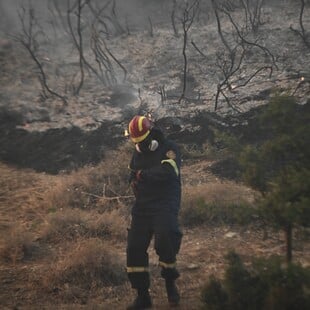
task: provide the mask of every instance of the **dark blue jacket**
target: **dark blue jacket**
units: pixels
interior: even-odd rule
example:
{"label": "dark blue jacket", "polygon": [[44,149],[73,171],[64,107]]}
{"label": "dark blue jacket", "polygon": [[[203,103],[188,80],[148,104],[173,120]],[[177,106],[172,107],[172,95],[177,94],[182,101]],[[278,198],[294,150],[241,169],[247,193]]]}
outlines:
{"label": "dark blue jacket", "polygon": [[[152,129],[153,138],[159,142],[158,148],[154,151],[149,151],[141,153],[136,150],[134,152],[129,167],[131,171],[132,179],[132,185],[135,193],[136,201],[132,210],[132,214],[148,215],[163,213],[171,213],[177,215],[180,207],[181,193],[180,171],[181,163],[180,152],[178,146],[173,142],[164,138],[163,134],[160,131]],[[137,171],[141,171],[137,179]]]}

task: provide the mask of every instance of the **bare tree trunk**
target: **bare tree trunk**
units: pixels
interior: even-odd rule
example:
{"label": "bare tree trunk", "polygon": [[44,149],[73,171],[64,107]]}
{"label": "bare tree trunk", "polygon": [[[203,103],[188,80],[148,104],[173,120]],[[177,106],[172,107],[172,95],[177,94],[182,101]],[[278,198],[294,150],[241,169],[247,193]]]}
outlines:
{"label": "bare tree trunk", "polygon": [[187,47],[188,35],[188,33],[194,21],[199,5],[199,1],[197,0],[190,5],[187,3],[185,8],[184,8],[182,20],[181,20],[183,31],[183,44],[182,53],[184,61],[183,70],[183,83],[182,92],[178,101],[180,103],[185,98],[187,82],[187,77],[188,63],[186,51]]}
{"label": "bare tree trunk", "polygon": [[77,21],[77,30],[79,41],[78,46],[79,44],[79,58],[80,72],[81,76],[80,78],[80,82],[78,86],[76,91],[76,95],[78,95],[83,85],[84,81],[84,66],[83,57],[84,59],[83,52],[83,40],[81,28],[81,13],[82,9],[81,0],[78,0],[78,4]]}
{"label": "bare tree trunk", "polygon": [[290,224],[288,224],[285,228],[286,247],[286,260],[288,264],[292,262],[292,230],[293,232],[292,225]]}
{"label": "bare tree trunk", "polygon": [[149,15],[148,19],[150,26],[150,36],[153,37],[154,35],[153,30],[153,26],[152,21],[150,16]]}
{"label": "bare tree trunk", "polygon": [[183,70],[183,86],[181,95],[179,99],[179,104],[183,100],[185,96],[187,83],[186,84],[187,78],[187,57],[186,53],[187,43],[187,35],[188,37],[186,26],[184,22],[183,25],[183,44],[182,53],[184,61]]}
{"label": "bare tree trunk", "polygon": [[217,23],[218,33],[220,37],[222,42],[226,48],[229,52],[231,54],[232,54],[232,50],[228,43],[224,37],[222,32],[220,20],[218,13],[218,8],[215,0],[211,0],[212,4],[216,19]]}
{"label": "bare tree trunk", "polygon": [[173,0],[173,7],[171,15],[171,20],[174,33],[175,37],[179,37],[178,31],[175,23],[175,17],[177,5],[176,0]]}

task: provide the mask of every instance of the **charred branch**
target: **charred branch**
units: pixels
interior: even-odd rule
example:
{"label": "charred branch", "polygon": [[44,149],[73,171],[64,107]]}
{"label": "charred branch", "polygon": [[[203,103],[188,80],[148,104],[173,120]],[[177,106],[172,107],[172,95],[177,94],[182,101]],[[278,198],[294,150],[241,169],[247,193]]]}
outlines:
{"label": "charred branch", "polygon": [[100,71],[100,75],[98,75],[100,79],[103,83],[105,85],[112,85],[116,83],[115,73],[113,69],[113,67],[100,39],[98,34],[94,28],[93,30],[91,40],[91,48],[95,56],[95,59],[98,65]]}
{"label": "charred branch", "polygon": [[81,12],[84,5],[84,3],[82,6],[81,0],[78,0],[77,19],[77,23],[76,28],[77,26],[78,39],[78,43],[79,49],[78,47],[79,55],[79,62],[81,78],[80,77],[80,82],[77,88],[76,93],[77,94],[79,94],[84,82],[84,66],[83,57],[84,59],[83,50],[83,40],[81,26]]}
{"label": "charred branch", "polygon": [[150,36],[153,37],[154,35],[153,30],[153,26],[152,21],[150,16],[149,15],[148,19],[150,27]]}
{"label": "charred branch", "polygon": [[175,0],[173,0],[173,7],[171,15],[171,20],[172,26],[174,33],[175,37],[179,37],[178,30],[176,26],[176,15],[177,5],[177,1]]}
{"label": "charred branch", "polygon": [[233,19],[230,13],[224,10],[223,9],[223,13],[225,13],[228,17],[236,32],[238,36],[241,41],[242,42],[250,46],[254,46],[260,49],[267,55],[271,58],[273,66],[277,69],[278,69],[274,55],[270,52],[270,50],[265,47],[261,45],[256,42],[251,42],[245,38],[245,34],[244,36],[241,31]]}
{"label": "charred branch", "polygon": [[161,103],[162,105],[166,102],[167,98],[166,90],[165,89],[165,85],[161,85],[163,86],[159,86],[159,88],[157,92],[161,97]]}
{"label": "charred branch", "polygon": [[[101,80],[104,76],[106,80],[110,85],[116,84],[117,82],[115,71],[113,65],[111,61],[112,60],[120,67],[123,72],[123,82],[125,82],[127,77],[127,73],[128,73],[126,69],[110,50],[107,45],[104,39],[100,37],[95,28],[93,28],[92,37],[92,49],[101,72]],[[105,71],[102,71],[104,67]]]}
{"label": "charred branch", "polygon": [[19,13],[19,17],[22,27],[22,34],[13,38],[23,45],[26,49],[35,63],[39,71],[39,80],[42,87],[43,96],[47,96],[46,91],[51,95],[56,97],[62,100],[65,105],[67,104],[66,97],[61,95],[55,91],[50,88],[48,84],[46,74],[43,68],[43,66],[37,55],[37,53],[39,46],[37,39],[37,35],[44,34],[36,19],[34,9],[30,4],[28,11],[28,24],[26,24],[26,17],[27,11],[23,6],[22,13]]}
{"label": "charred branch", "polygon": [[59,19],[61,26],[68,35],[70,35],[66,19],[66,14],[63,14],[61,9],[59,6],[58,1],[53,0],[49,0],[48,3],[48,8],[55,20]]}
{"label": "charred branch", "polygon": [[123,80],[123,82],[125,82],[127,77],[127,73],[128,73],[126,69],[121,63],[114,55],[107,46],[107,45],[104,39],[101,39],[102,44],[104,45],[105,49],[110,57],[114,60],[114,61],[122,70],[124,75]]}
{"label": "charred branch", "polygon": [[111,22],[114,26],[116,31],[116,34],[119,35],[125,33],[125,31],[121,25],[118,19],[116,12],[116,1],[114,0],[112,2],[112,8],[111,10],[112,16],[110,19],[108,15],[107,17]]}
{"label": "charred branch", "polygon": [[197,50],[199,54],[205,58],[206,58],[206,56],[197,46],[193,40],[192,39],[191,43],[196,50]]}
{"label": "charred branch", "polygon": [[47,83],[47,79],[41,63],[40,62],[34,52],[31,48],[27,43],[21,40],[20,39],[20,44],[21,42],[26,49],[27,49],[30,54],[32,58],[35,62],[39,70],[41,75],[41,79],[40,80],[42,85],[44,86],[43,91],[45,90],[47,91],[53,96],[57,97],[62,100],[64,104],[67,104],[67,100],[66,100],[65,96],[63,96],[54,91],[49,87]]}
{"label": "charred branch", "polygon": [[[95,18],[95,22],[93,23],[97,23],[104,28],[99,31],[103,33],[108,37],[113,34],[113,29],[115,35],[120,35],[124,33],[126,33],[125,29],[123,28],[118,19],[116,12],[116,1],[114,0],[107,1],[101,8],[99,7],[94,7],[94,6],[90,0],[87,0],[86,3],[88,6],[91,12],[94,16]],[[127,28],[126,26],[127,34],[129,31],[128,26]],[[111,28],[112,25],[112,30]]]}
{"label": "charred branch", "polygon": [[215,0],[211,0],[213,9],[215,14],[217,25],[218,33],[222,42],[229,53],[232,54],[232,50],[224,36],[223,33],[221,25],[220,18],[218,12],[218,7]]}
{"label": "charred branch", "polygon": [[183,32],[183,42],[182,53],[184,61],[183,72],[183,83],[182,92],[178,101],[180,104],[182,100],[183,100],[185,96],[187,83],[186,84],[187,78],[188,62],[186,53],[188,37],[188,33],[194,21],[197,12],[199,7],[199,1],[197,0],[192,2],[192,4],[186,3],[183,13],[181,21]]}
{"label": "charred branch", "polygon": [[[83,46],[81,27],[81,11],[82,9],[81,0],[79,0],[75,1],[72,7],[70,9],[70,0],[68,0],[67,3],[67,20],[69,28],[69,30],[75,46],[78,51],[79,55],[80,78],[80,81],[77,87],[74,91],[74,95],[78,95],[82,87],[84,80],[84,63],[86,62],[83,53]],[[73,13],[76,7],[77,9],[77,32],[78,36],[77,38],[72,25],[71,17],[72,11]]]}
{"label": "charred branch", "polygon": [[301,4],[299,16],[299,20],[300,30],[294,29],[291,25],[290,28],[291,30],[301,37],[304,43],[307,47],[308,48],[310,48],[310,45],[309,34],[305,31],[303,23],[303,17],[305,5],[305,0],[300,0],[301,2]]}
{"label": "charred branch", "polygon": [[[246,37],[246,32],[242,31],[234,20],[231,13],[231,9],[229,9],[224,5],[217,5],[216,1],[212,0],[212,3],[217,23],[217,26],[220,38],[228,53],[217,53],[217,65],[220,69],[224,79],[217,84],[217,91],[215,95],[215,103],[214,107],[217,111],[220,95],[224,98],[229,107],[237,110],[236,106],[231,103],[227,95],[227,91],[232,93],[237,89],[246,86],[256,76],[263,71],[269,71],[269,79],[273,72],[273,67],[278,68],[274,56],[267,48],[258,43],[258,40],[251,42]],[[254,48],[259,48],[264,54],[268,56],[271,62],[271,65],[264,65],[256,69],[246,78],[241,78],[240,75],[245,58],[247,52]],[[224,35],[222,30],[219,12],[224,13],[228,18],[235,31],[236,36],[235,41],[235,46],[233,47],[229,44]],[[257,21],[263,1],[256,2],[256,8],[254,12],[258,17],[253,17],[254,13],[251,17],[246,17],[246,19],[251,18],[252,22]],[[247,5],[246,16],[250,14],[248,9],[249,1],[243,1],[243,5]]]}
{"label": "charred branch", "polygon": [[[90,4],[89,2],[81,4],[81,0],[78,0],[68,11],[67,18],[71,36],[72,36],[74,44],[79,54],[80,76],[80,82],[75,92],[76,96],[78,94],[83,84],[84,78],[85,76],[84,71],[84,67],[94,74],[104,85],[112,85],[117,82],[115,73],[112,65],[110,59],[111,58],[121,67],[124,72],[124,80],[126,79],[127,71],[114,56],[107,47],[103,39],[100,39],[98,32],[96,29],[95,24],[92,25],[91,40],[91,48],[95,56],[95,61],[97,62],[99,70],[97,69],[88,61],[84,55],[83,48],[83,38],[81,18],[82,9],[86,4]],[[71,16],[74,11],[76,8],[76,15],[77,19],[76,24],[76,35],[72,25]],[[102,21],[100,21],[99,16],[96,16],[97,25],[98,23],[102,24]],[[106,35],[106,31],[102,31],[104,35]]]}
{"label": "charred branch", "polygon": [[[102,26],[103,26],[104,31],[105,35],[109,36],[109,30],[106,21],[101,16],[104,11],[105,11],[109,4],[109,2],[108,2],[101,8],[94,8],[91,1],[87,1],[87,4],[90,10],[94,16],[95,17],[95,21],[93,24],[97,23],[97,22]],[[101,31],[103,31],[102,29]]]}
{"label": "charred branch", "polygon": [[263,25],[263,23],[261,20],[261,14],[264,3],[264,0],[257,0],[253,1],[247,0],[240,0],[245,12],[246,24],[246,25],[250,27],[253,32],[256,33],[261,25]]}

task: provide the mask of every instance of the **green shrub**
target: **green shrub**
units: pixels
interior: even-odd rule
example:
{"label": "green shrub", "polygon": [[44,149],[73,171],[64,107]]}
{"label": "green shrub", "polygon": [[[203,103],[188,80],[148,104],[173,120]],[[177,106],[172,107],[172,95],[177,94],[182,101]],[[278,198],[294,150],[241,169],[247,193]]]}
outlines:
{"label": "green shrub", "polygon": [[245,266],[240,257],[236,253],[232,252],[225,257],[228,261],[228,266],[225,272],[223,280],[219,280],[212,276],[208,282],[202,289],[202,300],[204,304],[204,309],[212,310],[216,309],[253,310],[286,310],[309,309],[310,303],[310,268],[301,266],[296,264],[290,264],[286,267],[279,258],[259,259],[253,260],[251,266]]}
{"label": "green shrub", "polygon": [[254,263],[254,267],[257,272],[264,283],[268,284],[269,290],[266,295],[265,304],[265,309],[290,309],[294,310],[301,309],[309,309],[310,303],[310,268],[305,268],[296,264],[289,264],[286,268],[279,257],[273,257],[267,260],[257,259]]}
{"label": "green shrub", "polygon": [[201,295],[202,302],[206,305],[205,309],[212,310],[228,310],[228,295],[224,289],[220,281],[213,276],[211,276],[208,282],[202,290]]}
{"label": "green shrub", "polygon": [[244,265],[240,257],[236,253],[232,252],[226,256],[229,265],[225,273],[225,277],[224,284],[226,288],[229,298],[230,309],[251,310],[258,309],[256,310],[262,309],[265,293],[266,295],[267,288],[265,284],[259,276],[250,272]]}

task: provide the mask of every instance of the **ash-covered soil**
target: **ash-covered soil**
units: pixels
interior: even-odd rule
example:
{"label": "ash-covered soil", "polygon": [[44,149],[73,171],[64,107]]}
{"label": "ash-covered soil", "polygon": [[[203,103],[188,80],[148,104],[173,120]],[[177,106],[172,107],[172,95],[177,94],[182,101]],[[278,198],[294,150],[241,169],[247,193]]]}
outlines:
{"label": "ash-covered soil", "polygon": [[[219,99],[218,108],[214,114],[215,94],[223,74],[217,65],[219,61],[218,53],[224,49],[217,33],[216,21],[210,6],[203,4],[199,15],[188,33],[187,57],[188,65],[186,100],[177,102],[182,90],[184,60],[182,54],[183,35],[180,20],[177,24],[178,36],[173,33],[170,13],[171,7],[163,2],[150,1],[147,6],[132,0],[126,8],[116,7],[120,24],[124,26],[127,17],[128,30],[117,35],[115,27],[106,42],[109,50],[127,71],[125,82],[124,71],[114,63],[115,79],[113,85],[104,85],[93,75],[88,72],[85,76],[84,84],[78,96],[73,95],[79,80],[78,52],[74,48],[70,39],[55,17],[56,32],[52,33],[45,20],[49,12],[42,13],[42,7],[38,7],[38,19],[47,36],[43,41],[38,34],[38,58],[45,70],[49,86],[67,98],[67,104],[43,91],[39,80],[40,74],[35,63],[25,48],[20,44],[21,28],[11,26],[10,30],[2,28],[10,22],[3,19],[0,40],[1,91],[0,96],[0,160],[19,166],[54,173],[64,170],[71,170],[86,164],[96,163],[104,157],[105,151],[116,146],[124,139],[123,132],[133,114],[151,112],[167,134],[178,142],[200,145],[213,142],[213,129],[227,126],[223,117],[229,116],[240,122],[240,115],[245,115],[241,121],[246,122],[247,110],[266,103],[275,90],[284,93],[294,94],[300,103],[305,104],[309,99],[309,73],[310,53],[299,36],[288,28],[299,29],[299,5],[296,1],[269,2],[262,11],[262,23],[255,37],[248,37],[253,41],[257,40],[273,54],[277,65],[271,77],[264,69],[246,85],[226,94],[241,114],[228,106],[224,96]],[[271,59],[259,49],[252,49],[240,72],[241,81],[245,81],[261,65],[270,65]],[[223,33],[231,40],[231,24],[222,16]],[[85,58],[95,65],[89,42],[85,39]],[[310,23],[309,4],[304,9],[303,22],[306,30]],[[236,20],[243,16],[242,11],[236,7],[231,13]],[[130,5],[139,10],[126,17]],[[202,54],[190,43],[195,43]],[[13,17],[14,7],[9,10]]]}

